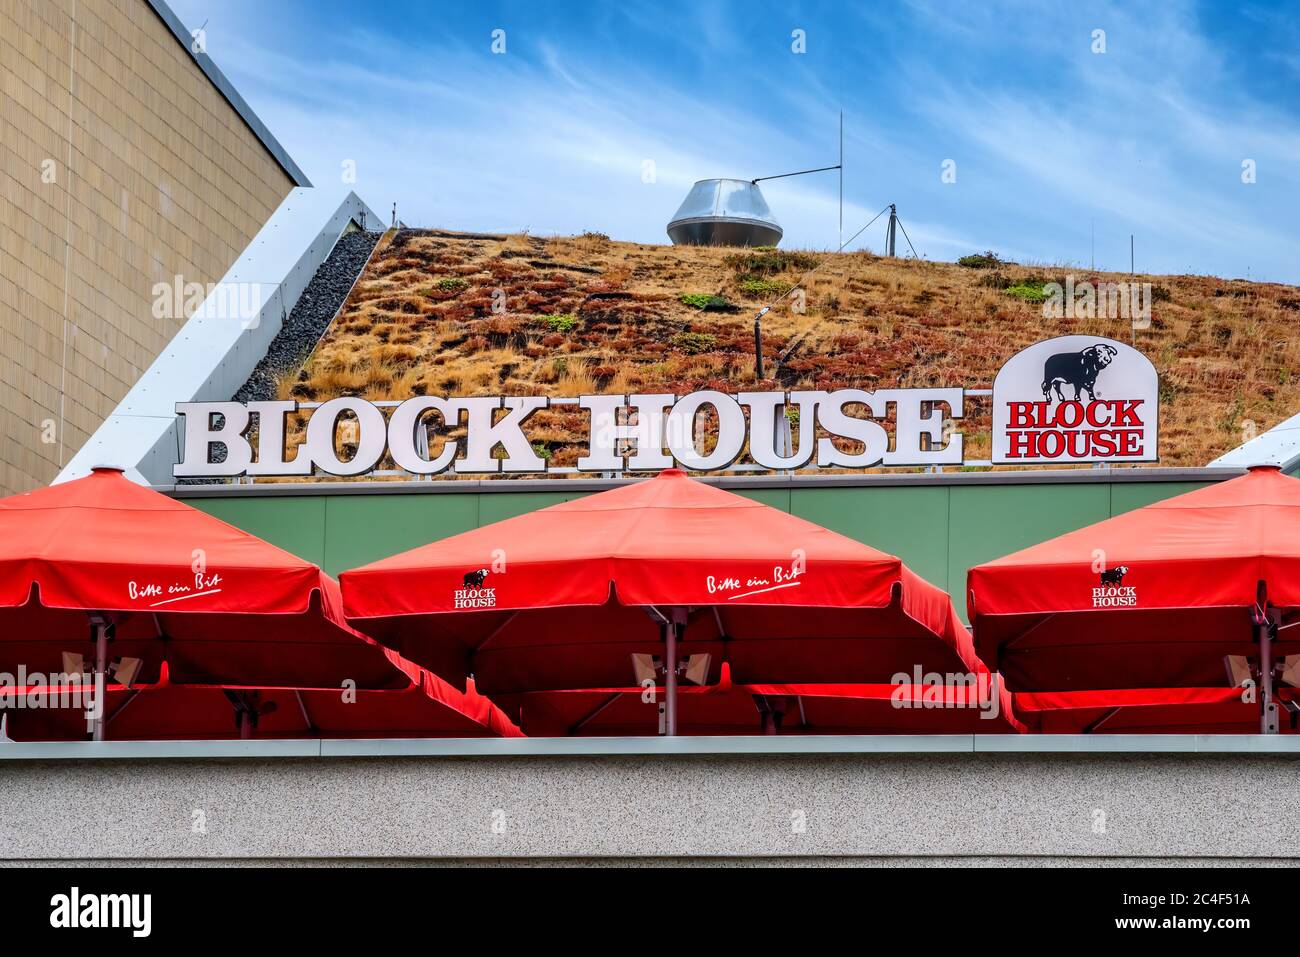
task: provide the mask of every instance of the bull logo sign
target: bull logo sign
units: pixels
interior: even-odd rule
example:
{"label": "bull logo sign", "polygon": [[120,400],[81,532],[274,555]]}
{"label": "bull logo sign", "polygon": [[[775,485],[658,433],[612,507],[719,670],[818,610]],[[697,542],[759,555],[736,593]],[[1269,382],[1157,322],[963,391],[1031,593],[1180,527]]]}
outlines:
{"label": "bull logo sign", "polygon": [[1047,464],[1157,461],[1158,405],[1158,376],[1151,362],[1134,348],[1119,341],[1084,335],[1069,335],[1039,342],[1019,352],[1002,367],[993,384],[992,461],[996,464]]}

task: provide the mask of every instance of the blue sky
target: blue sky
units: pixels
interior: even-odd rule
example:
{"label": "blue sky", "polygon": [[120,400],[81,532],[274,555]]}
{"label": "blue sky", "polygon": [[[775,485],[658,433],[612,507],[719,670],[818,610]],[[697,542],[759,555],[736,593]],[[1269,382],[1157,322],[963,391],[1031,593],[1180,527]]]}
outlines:
{"label": "blue sky", "polygon": [[[1129,233],[1135,233],[1138,270],[1300,282],[1300,18],[1281,4],[908,2],[904,3],[638,3],[358,2],[351,0],[170,0],[190,28],[205,25],[208,51],[317,186],[341,183],[344,162],[355,162],[358,194],[386,215],[393,201],[406,223],[467,230],[526,230],[539,235],[599,230],[621,240],[667,243],[664,227],[694,180],[715,176],[751,177],[835,163],[839,110],[845,117],[845,238],[891,201],[921,255],[946,261],[988,247],[1019,261],[1088,265],[1094,254],[1098,268],[1128,269]],[[838,231],[835,175],[823,174],[763,184],[790,247],[834,248]],[[851,247],[882,248],[879,223]],[[492,53],[493,30],[505,30],[505,54]],[[804,31],[806,53],[793,52],[795,30]],[[955,164],[956,182],[940,179],[947,159]],[[1254,162],[1255,183],[1242,182],[1246,160]],[[1094,52],[1096,30],[1104,31],[1105,52]]]}

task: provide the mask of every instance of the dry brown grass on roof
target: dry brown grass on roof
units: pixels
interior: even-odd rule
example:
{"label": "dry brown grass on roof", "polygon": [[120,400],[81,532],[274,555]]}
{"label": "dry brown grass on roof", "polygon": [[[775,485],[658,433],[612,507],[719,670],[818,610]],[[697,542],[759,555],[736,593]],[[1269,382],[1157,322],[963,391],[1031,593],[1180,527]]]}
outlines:
{"label": "dry brown grass on roof", "polygon": [[[881,258],[865,252],[841,254],[638,245],[595,236],[544,239],[523,235],[497,237],[401,230],[384,243],[305,369],[282,383],[281,395],[310,401],[345,395],[398,400],[421,394],[542,394],[565,396],[591,392],[684,392],[697,389],[988,386],[1001,363],[1021,347],[1054,335],[1083,333],[1130,340],[1127,319],[1045,319],[1040,305],[1008,293],[1005,287],[1044,281],[1129,281],[1130,276],[1056,267],[965,268],[955,264]],[[1137,333],[1136,343],[1154,362],[1161,376],[1162,465],[1200,465],[1242,442],[1244,429],[1264,430],[1300,408],[1300,288],[1199,276],[1138,276],[1156,288],[1151,327]],[[538,413],[529,423],[553,464],[572,464],[587,431],[584,414],[558,408]],[[825,262],[806,285],[806,311],[794,311],[787,299],[764,318],[765,381],[754,379],[752,320],[757,309],[796,282],[809,266]],[[987,404],[973,399],[966,428],[969,458],[987,456]]]}

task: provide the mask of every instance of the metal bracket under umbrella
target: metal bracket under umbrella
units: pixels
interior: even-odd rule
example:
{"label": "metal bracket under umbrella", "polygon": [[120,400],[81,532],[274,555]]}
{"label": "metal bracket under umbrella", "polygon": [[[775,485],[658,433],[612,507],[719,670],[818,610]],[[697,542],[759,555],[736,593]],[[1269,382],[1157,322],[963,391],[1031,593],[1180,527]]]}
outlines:
{"label": "metal bracket under umbrella", "polygon": [[689,608],[677,606],[662,610],[651,605],[646,611],[659,622],[665,645],[665,654],[664,661],[666,712],[665,718],[666,736],[676,736],[678,725],[678,678],[677,643],[688,621]]}

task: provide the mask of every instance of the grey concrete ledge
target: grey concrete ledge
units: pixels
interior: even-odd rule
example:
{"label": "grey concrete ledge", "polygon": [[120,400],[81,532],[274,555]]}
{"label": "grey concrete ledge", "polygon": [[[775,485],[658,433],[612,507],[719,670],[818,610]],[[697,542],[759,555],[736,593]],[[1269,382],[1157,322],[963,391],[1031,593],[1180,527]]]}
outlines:
{"label": "grey concrete ledge", "polygon": [[987,868],[1108,867],[1123,868],[1146,867],[1176,868],[1267,867],[1271,868],[1294,867],[1296,861],[1281,857],[1126,857],[1078,856],[1066,857],[1026,855],[874,856],[842,855],[807,856],[793,854],[785,856],[640,857],[515,857],[461,858],[450,857],[378,858],[220,858],[184,857],[180,858],[0,859],[0,868],[36,868],[53,866],[83,868],[157,867],[170,868],[209,868],[216,866],[231,868],[501,868],[680,868],[684,867],[781,868]]}
{"label": "grey concrete ledge", "polygon": [[0,861],[78,861],[98,858],[149,861],[504,861],[746,859],[814,862],[875,859],[884,863],[1137,860],[1155,863],[1212,863],[1300,856],[1300,809],[1294,800],[1296,762],[1291,754],[967,753],[652,754],[603,756],[428,755],[104,761],[50,760],[0,762]]}
{"label": "grey concrete ledge", "polygon": [[[758,475],[693,476],[699,480],[726,489],[818,489],[852,487],[1081,484],[1096,483],[1113,484],[1222,481],[1245,474],[1245,468],[1131,468],[978,472]],[[650,475],[624,478],[511,478],[403,480],[288,482],[267,482],[260,484],[154,485],[153,489],[178,498],[258,497],[281,496],[546,492],[564,493],[601,491],[644,480]]]}
{"label": "grey concrete ledge", "polygon": [[1300,736],[1226,735],[919,735],[799,736],[774,736],[579,738],[365,739],[325,739],[8,743],[0,744],[0,761],[98,760],[127,761],[164,759],[433,757],[476,758],[628,757],[853,755],[1016,754],[1141,754],[1300,755]]}

